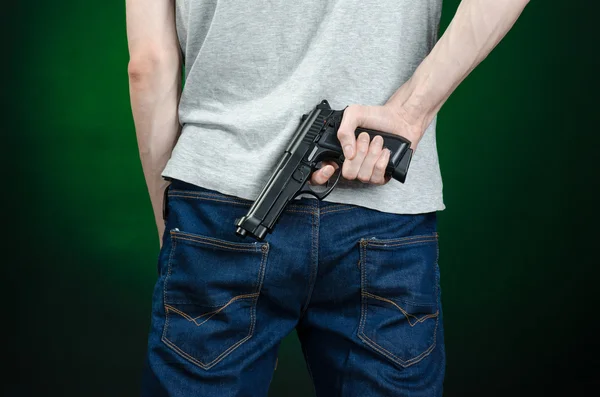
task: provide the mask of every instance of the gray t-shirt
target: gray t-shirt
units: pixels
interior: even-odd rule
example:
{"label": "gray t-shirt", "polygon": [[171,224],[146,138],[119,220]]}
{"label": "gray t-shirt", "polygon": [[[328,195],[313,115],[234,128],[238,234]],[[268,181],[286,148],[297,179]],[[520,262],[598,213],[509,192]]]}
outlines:
{"label": "gray t-shirt", "polygon": [[[287,147],[302,115],[309,112],[325,98],[333,109],[340,110],[351,104],[382,105],[409,78],[437,40],[442,0],[302,0],[290,1],[176,0],[176,25],[185,64],[185,82],[179,106],[179,117],[183,132],[162,175],[228,194],[251,200],[256,199]],[[422,213],[444,209],[441,177],[436,146],[435,119],[426,131],[413,157],[405,184],[393,180],[382,186],[341,179],[325,201],[352,204],[391,213],[406,214]]]}

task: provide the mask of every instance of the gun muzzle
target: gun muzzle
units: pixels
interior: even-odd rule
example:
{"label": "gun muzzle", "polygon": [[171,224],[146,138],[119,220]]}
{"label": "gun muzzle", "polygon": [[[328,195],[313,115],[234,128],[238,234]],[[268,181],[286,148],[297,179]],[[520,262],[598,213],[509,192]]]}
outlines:
{"label": "gun muzzle", "polygon": [[262,241],[266,235],[269,230],[262,224],[261,220],[253,216],[244,216],[235,220],[235,225],[237,226],[236,233],[239,236],[244,237],[249,234],[255,238]]}

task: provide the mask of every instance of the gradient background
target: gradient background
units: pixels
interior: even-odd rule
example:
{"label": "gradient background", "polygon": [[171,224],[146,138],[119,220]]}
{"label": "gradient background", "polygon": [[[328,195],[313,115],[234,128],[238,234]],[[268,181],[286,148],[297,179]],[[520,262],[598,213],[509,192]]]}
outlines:
{"label": "gradient background", "polygon": [[[597,2],[532,1],[509,35],[454,93],[440,113],[438,139],[447,208],[440,214],[441,256],[447,351],[446,396],[541,396],[553,391],[562,396],[590,395],[589,388],[599,385],[597,306],[598,259],[594,251],[598,242],[599,137],[596,122],[598,94]],[[5,220],[3,244],[4,359],[10,370],[4,395],[137,396],[145,348],[158,247],[155,227],[139,159],[129,101],[124,1],[93,0],[57,2],[15,2],[3,7],[4,71],[2,145],[5,158],[2,203]],[[312,388],[294,333],[284,341],[270,396],[313,396]],[[446,29],[459,1],[446,0],[441,29]]]}

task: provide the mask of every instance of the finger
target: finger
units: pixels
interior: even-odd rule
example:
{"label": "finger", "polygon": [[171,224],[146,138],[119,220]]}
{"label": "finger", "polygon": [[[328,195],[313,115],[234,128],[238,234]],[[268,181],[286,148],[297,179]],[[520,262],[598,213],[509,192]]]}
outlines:
{"label": "finger", "polygon": [[323,167],[313,173],[309,182],[313,185],[322,185],[326,183],[333,174],[335,170],[334,166],[330,164],[326,164],[328,165],[323,165]]}
{"label": "finger", "polygon": [[353,159],[356,153],[356,143],[355,132],[361,120],[362,109],[362,105],[349,105],[344,111],[341,123],[337,133],[337,137],[340,142],[344,155],[346,159]]}
{"label": "finger", "polygon": [[382,185],[388,182],[390,179],[389,177],[385,177],[385,171],[389,162],[390,154],[390,150],[386,148],[382,150],[382,152],[379,157],[375,164],[371,178],[370,183],[378,185]]}
{"label": "finger", "polygon": [[373,138],[370,144],[367,154],[360,167],[357,177],[361,182],[365,183],[369,183],[371,179],[373,172],[374,167],[381,154],[383,147],[383,138],[378,135]]}
{"label": "finger", "polygon": [[339,166],[336,161],[325,160],[327,161],[322,161],[322,166],[329,165],[333,166],[336,171],[339,167]]}
{"label": "finger", "polygon": [[357,176],[364,159],[366,156],[369,148],[370,138],[369,134],[365,132],[361,132],[358,137],[356,144],[356,154],[352,160],[345,159],[342,168],[342,174],[346,179],[351,180],[356,179]]}

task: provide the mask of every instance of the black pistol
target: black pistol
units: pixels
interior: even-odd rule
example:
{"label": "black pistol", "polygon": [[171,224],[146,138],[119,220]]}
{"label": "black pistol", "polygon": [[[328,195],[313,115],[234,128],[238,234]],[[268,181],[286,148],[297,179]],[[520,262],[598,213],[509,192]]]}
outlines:
{"label": "black pistol", "polygon": [[[308,114],[304,114],[291,142],[279,162],[274,172],[245,216],[235,220],[236,234],[243,237],[249,234],[258,240],[263,240],[267,233],[271,233],[286,205],[297,196],[304,193],[310,194],[322,200],[331,192],[339,180],[344,159],[343,152],[337,134],[342,118],[344,110],[332,110],[328,102],[324,100]],[[355,137],[364,131],[369,133],[371,139],[380,134],[384,141],[384,147],[390,150],[390,158],[385,174],[404,183],[412,155],[411,142],[399,135],[358,127],[355,132]],[[326,160],[336,162],[340,168],[334,183],[322,192],[312,189],[308,182],[318,163]]]}

